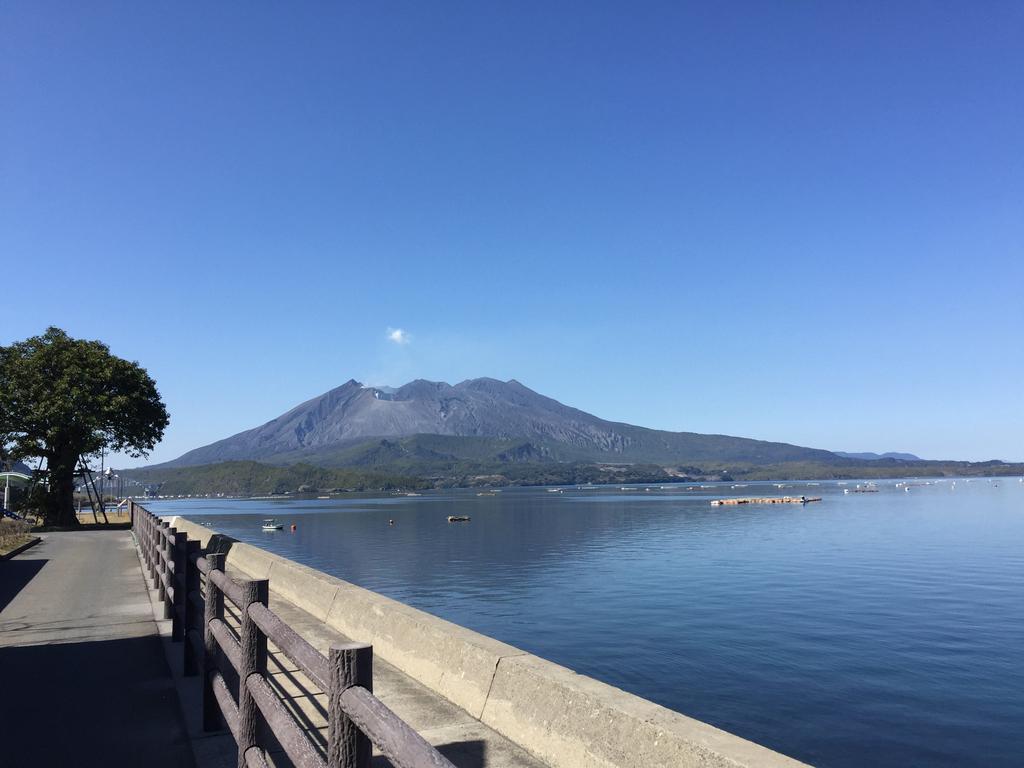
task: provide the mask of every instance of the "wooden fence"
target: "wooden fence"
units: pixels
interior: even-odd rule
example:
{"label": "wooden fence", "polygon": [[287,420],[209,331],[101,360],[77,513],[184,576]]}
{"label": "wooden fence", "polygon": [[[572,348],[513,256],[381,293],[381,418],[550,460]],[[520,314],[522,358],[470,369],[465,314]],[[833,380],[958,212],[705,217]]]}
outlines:
{"label": "wooden fence", "polygon": [[[203,552],[199,541],[191,540],[133,501],[129,504],[133,530],[149,577],[158,590],[164,618],[172,620],[172,640],[183,644],[185,676],[204,675],[202,704],[204,731],[221,730],[226,724],[238,747],[238,768],[268,766],[266,744],[259,744],[261,718],[293,764],[302,768],[369,768],[373,744],[398,768],[455,768],[451,763],[372,694],[372,645],[361,643],[335,643],[325,657],[268,608],[269,580],[234,580],[224,572],[224,555]],[[313,742],[267,680],[267,644],[269,639],[317,688],[328,696],[326,753]],[[225,620],[225,596],[240,610],[240,628],[236,631]],[[222,673],[225,659],[238,675],[237,700]]]}

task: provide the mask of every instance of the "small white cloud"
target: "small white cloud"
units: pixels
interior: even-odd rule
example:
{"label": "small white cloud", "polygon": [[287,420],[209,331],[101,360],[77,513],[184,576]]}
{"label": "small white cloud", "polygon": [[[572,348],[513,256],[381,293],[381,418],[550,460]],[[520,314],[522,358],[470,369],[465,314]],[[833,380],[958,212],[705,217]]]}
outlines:
{"label": "small white cloud", "polygon": [[387,333],[387,338],[392,342],[401,345],[406,345],[410,343],[411,337],[408,332],[400,328],[388,328]]}

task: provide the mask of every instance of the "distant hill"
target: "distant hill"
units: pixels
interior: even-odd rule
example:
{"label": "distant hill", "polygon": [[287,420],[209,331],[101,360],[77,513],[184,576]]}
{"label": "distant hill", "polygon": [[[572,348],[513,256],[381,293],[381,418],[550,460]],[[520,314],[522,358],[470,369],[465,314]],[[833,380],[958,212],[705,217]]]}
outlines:
{"label": "distant hill", "polygon": [[854,453],[848,452],[834,451],[835,455],[845,458],[872,461],[876,461],[886,459],[893,459],[903,461],[923,461],[919,457],[911,453],[891,452],[882,453],[864,452]]}
{"label": "distant hill", "polygon": [[421,468],[463,460],[491,463],[582,462],[672,465],[767,465],[791,462],[846,463],[850,461],[828,451],[731,436],[662,431],[608,421],[548,398],[517,382],[478,377],[455,385],[418,379],[396,389],[365,386],[353,380],[299,405],[262,425],[189,452],[161,467],[188,467],[228,461],[256,461],[269,464],[293,464],[301,462],[324,467],[380,467],[404,464]]}

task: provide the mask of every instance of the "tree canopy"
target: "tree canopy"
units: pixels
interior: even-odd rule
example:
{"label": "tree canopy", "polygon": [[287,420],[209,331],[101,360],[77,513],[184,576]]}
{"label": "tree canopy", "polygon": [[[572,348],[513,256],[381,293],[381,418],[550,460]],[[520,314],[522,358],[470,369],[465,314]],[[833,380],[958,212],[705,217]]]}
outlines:
{"label": "tree canopy", "polygon": [[108,346],[99,341],[75,339],[59,328],[51,327],[44,334],[0,348],[0,449],[14,458],[43,457],[47,463],[47,491],[42,511],[48,524],[75,524],[73,501],[74,474],[79,457],[97,454],[104,449],[142,458],[159,442],[168,423],[168,414],[154,382],[142,366],[110,354]]}

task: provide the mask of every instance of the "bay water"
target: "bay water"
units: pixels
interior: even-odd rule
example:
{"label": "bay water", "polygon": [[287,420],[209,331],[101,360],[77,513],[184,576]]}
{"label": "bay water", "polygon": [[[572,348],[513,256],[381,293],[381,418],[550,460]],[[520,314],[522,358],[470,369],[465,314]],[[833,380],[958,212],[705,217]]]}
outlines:
{"label": "bay water", "polygon": [[[164,500],[146,504],[156,514],[182,514],[228,534],[460,624],[797,758],[821,766],[1020,766],[1024,759],[1024,485],[1018,478],[877,482],[767,483],[502,490],[489,496],[474,490],[437,491],[415,496],[349,494],[330,499]],[[783,495],[820,496],[822,501],[808,504],[711,506],[712,498]],[[264,517],[278,518],[286,530],[263,533],[259,524]],[[468,523],[448,523],[448,515],[468,515]]]}

